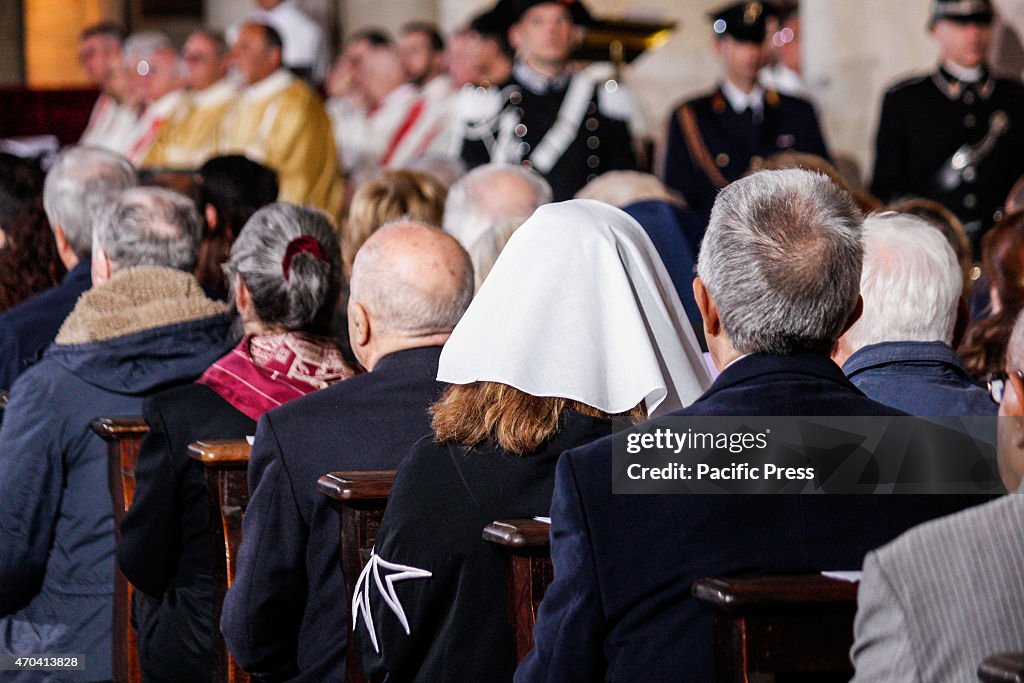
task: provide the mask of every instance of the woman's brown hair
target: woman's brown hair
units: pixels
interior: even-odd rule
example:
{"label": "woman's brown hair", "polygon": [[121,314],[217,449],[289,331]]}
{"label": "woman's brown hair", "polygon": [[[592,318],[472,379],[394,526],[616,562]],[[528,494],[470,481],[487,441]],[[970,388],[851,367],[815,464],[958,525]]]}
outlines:
{"label": "woman's brown hair", "polygon": [[0,226],[6,236],[6,245],[0,249],[0,313],[46,289],[59,284],[65,274],[65,268],[58,255],[52,232],[40,200],[28,203],[13,216],[9,223]]}
{"label": "woman's brown hair", "polygon": [[346,224],[342,232],[342,252],[346,273],[350,273],[356,252],[375,231],[388,222],[403,218],[433,226],[441,227],[447,192],[446,188],[429,174],[405,169],[384,172],[361,185],[353,197]]}
{"label": "woman's brown hair", "polygon": [[1005,218],[983,236],[982,243],[982,268],[995,295],[992,314],[971,324],[959,349],[960,355],[969,374],[977,381],[984,381],[988,374],[1003,370],[1007,345],[1017,317],[1024,308],[1024,211],[1020,211]]}
{"label": "woman's brown hair", "polygon": [[489,441],[496,442],[503,450],[519,455],[527,454],[535,451],[557,432],[559,421],[565,411],[570,410],[593,417],[627,417],[635,422],[647,418],[646,406],[643,401],[627,413],[613,416],[578,401],[556,397],[537,397],[505,384],[485,381],[462,385],[452,385],[446,389],[441,399],[430,408],[436,443],[459,442],[471,447]]}

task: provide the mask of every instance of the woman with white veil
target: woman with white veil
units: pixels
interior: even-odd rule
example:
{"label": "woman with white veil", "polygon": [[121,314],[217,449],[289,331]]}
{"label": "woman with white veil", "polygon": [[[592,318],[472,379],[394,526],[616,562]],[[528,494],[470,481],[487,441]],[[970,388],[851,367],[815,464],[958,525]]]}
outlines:
{"label": "woman with white veil", "polygon": [[494,519],[547,515],[550,506],[556,465],[560,452],[611,434],[613,416],[636,421],[670,412],[694,401],[710,383],[709,374],[670,277],[643,228],[625,213],[599,201],[577,200],[541,207],[511,238],[442,352],[437,379],[451,384],[432,409],[434,434],[416,444],[398,473],[372,556],[359,580],[351,611],[363,669],[373,681],[511,681],[515,666],[513,635],[504,607],[507,593],[504,558],[480,538],[483,528]]}

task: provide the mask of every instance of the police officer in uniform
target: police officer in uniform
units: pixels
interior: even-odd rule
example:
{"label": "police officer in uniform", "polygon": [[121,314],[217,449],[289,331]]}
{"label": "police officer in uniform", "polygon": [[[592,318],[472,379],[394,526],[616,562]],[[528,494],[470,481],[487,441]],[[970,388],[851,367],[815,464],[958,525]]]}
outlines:
{"label": "police officer in uniform", "polygon": [[501,0],[491,12],[508,27],[508,38],[517,55],[510,80],[501,87],[463,90],[456,106],[460,122],[459,153],[470,168],[486,163],[518,163],[536,170],[550,182],[556,202],[569,199],[591,179],[609,170],[634,169],[636,159],[627,122],[633,102],[623,86],[613,80],[597,83],[572,69],[569,58],[582,29],[592,21],[586,8],[576,0]]}
{"label": "police officer in uniform", "polygon": [[679,106],[670,118],[665,156],[664,179],[666,186],[681,192],[693,209],[707,219],[718,191],[747,172],[752,162],[782,151],[797,151],[829,158],[813,106],[804,100],[760,87],[757,74],[765,62],[766,17],[770,9],[763,2],[740,2],[721,9],[712,15],[716,51],[724,66],[724,78],[713,92]]}
{"label": "police officer in uniform", "polygon": [[940,47],[941,63],[937,71],[899,84],[885,94],[878,131],[872,192],[886,202],[909,194],[925,197],[941,202],[961,218],[977,253],[982,233],[1001,218],[1001,207],[1015,181],[1024,173],[1024,87],[1015,82],[992,77],[985,63],[994,11],[989,0],[933,0],[929,31]]}

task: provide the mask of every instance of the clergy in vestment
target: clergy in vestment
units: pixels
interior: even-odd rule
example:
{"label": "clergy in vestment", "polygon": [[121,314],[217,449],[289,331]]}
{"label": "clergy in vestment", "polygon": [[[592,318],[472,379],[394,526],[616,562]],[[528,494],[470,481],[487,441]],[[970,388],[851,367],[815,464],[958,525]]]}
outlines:
{"label": "clergy in vestment", "polygon": [[275,170],[279,177],[279,200],[320,207],[333,216],[339,212],[342,199],[342,185],[337,166],[337,157],[331,126],[320,97],[303,81],[281,68],[281,37],[272,27],[256,23],[242,24],[232,50],[232,59],[246,87],[222,121],[219,146],[221,154],[242,154]]}
{"label": "clergy in vestment", "polygon": [[226,43],[220,34],[200,29],[189,36],[182,50],[182,57],[185,65],[188,100],[178,116],[163,126],[143,162],[143,166],[168,168],[197,169],[207,160],[217,155],[218,136],[221,122],[238,95],[238,85],[227,77],[228,63],[228,52]]}

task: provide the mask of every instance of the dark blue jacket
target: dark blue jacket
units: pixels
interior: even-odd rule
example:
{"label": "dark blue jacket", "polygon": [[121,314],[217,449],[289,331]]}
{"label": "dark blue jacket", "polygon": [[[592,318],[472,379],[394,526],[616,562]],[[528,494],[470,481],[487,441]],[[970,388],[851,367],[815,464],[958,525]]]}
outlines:
{"label": "dark blue jacket", "polygon": [[0,315],[0,389],[11,389],[14,381],[54,338],[64,320],[74,307],[79,296],[91,287],[90,263],[86,261],[78,264],[67,273],[62,283],[23,302]]}
{"label": "dark blue jacket", "polygon": [[946,343],[936,342],[887,342],[863,347],[849,357],[843,365],[843,371],[854,385],[872,399],[916,416],[995,416],[999,409],[986,390],[974,383],[969,377],[956,353]]}
{"label": "dark blue jacket", "polygon": [[[110,678],[115,542],[105,443],[91,431],[90,422],[99,416],[140,415],[143,397],[161,388],[192,380],[231,348],[229,317],[220,315],[135,332],[102,341],[65,345],[56,343],[14,383],[0,434],[0,616],[0,652],[26,654],[76,654],[85,656],[86,669],[67,676],[68,680],[96,681]],[[25,680],[39,680],[38,672],[26,675]]]}
{"label": "dark blue jacket", "polygon": [[[766,94],[762,119],[758,123],[749,115],[735,112],[719,88],[708,95],[692,100],[673,112],[670,117],[666,147],[663,179],[666,186],[681,193],[693,209],[706,221],[710,216],[711,210],[722,180],[731,183],[746,174],[755,156],[764,159],[781,151],[795,151],[813,154],[829,160],[829,157],[813,106],[804,100],[772,92]],[[682,124],[684,106],[691,110],[705,150],[689,148]],[[712,165],[720,180],[711,179],[702,161]]]}
{"label": "dark blue jacket", "polygon": [[259,420],[248,472],[250,501],[243,520],[243,537],[235,580],[226,597],[220,625],[231,654],[243,668],[264,680],[337,681],[344,680],[348,609],[339,556],[339,521],[330,499],[316,490],[317,479],[328,472],[395,469],[419,438],[431,433],[427,407],[439,398],[443,386],[435,381],[440,346],[399,351],[380,360],[371,373],[361,374],[270,411]]}
{"label": "dark blue jacket", "polygon": [[[689,596],[692,584],[704,576],[858,569],[866,552],[892,539],[911,526],[963,506],[964,502],[946,497],[871,496],[612,495],[612,438],[626,438],[620,435],[566,452],[559,461],[552,510],[552,558],[555,578],[541,605],[534,634],[535,648],[517,670],[516,681],[714,681],[711,613]],[[889,416],[902,414],[863,396],[827,356],[806,354],[787,357],[756,355],[744,358],[727,368],[702,397],[676,416],[844,415]]]}
{"label": "dark blue jacket", "polygon": [[695,275],[696,259],[706,226],[693,210],[686,207],[678,207],[668,202],[657,200],[645,200],[626,206],[623,210],[635,219],[642,226],[654,245],[677,291],[688,318],[701,344],[702,350],[706,350],[703,329],[703,321],[694,297],[692,285]]}

